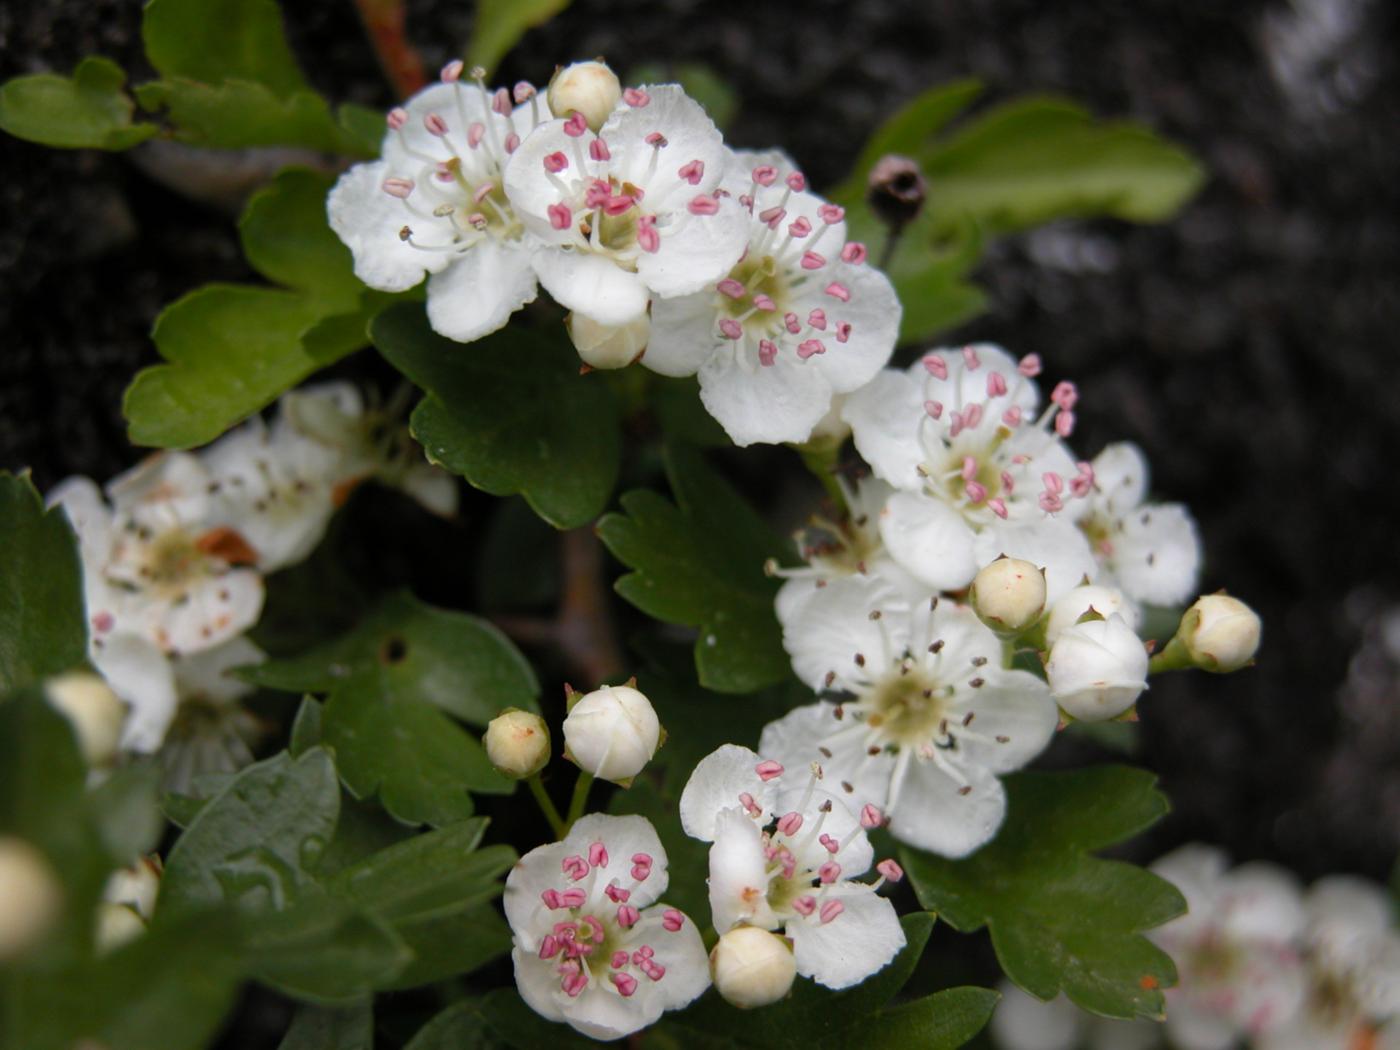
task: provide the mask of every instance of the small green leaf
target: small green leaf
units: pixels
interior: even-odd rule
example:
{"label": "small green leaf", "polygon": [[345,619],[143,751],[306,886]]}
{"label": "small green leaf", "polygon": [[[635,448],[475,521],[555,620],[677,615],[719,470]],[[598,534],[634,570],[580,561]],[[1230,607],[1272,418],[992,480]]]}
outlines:
{"label": "small green leaf", "polygon": [[408,1043],[403,1050],[495,1050],[502,1045],[490,1032],[481,1013],[480,999],[468,999],[452,1004],[423,1025]]}
{"label": "small green leaf", "polygon": [[143,14],[142,34],[149,62],[165,77],[185,77],[214,84],[231,78],[261,83],[282,97],[306,87],[306,82],[286,41],[279,7],[275,0],[150,0]]}
{"label": "small green leaf", "polygon": [[71,77],[47,73],[18,77],[0,86],[0,129],[25,140],[56,148],[88,148],[123,151],[151,137],[159,131],[153,123],[132,123],[134,105],[123,89],[126,78],[124,71],[108,59],[90,56],[81,61]]}
{"label": "small green leaf", "polygon": [[467,66],[481,66],[490,74],[502,58],[528,29],[542,24],[569,6],[570,0],[481,0],[477,5],[475,22],[466,57]]}
{"label": "small green leaf", "polygon": [[512,793],[516,784],[494,771],[479,741],[438,709],[394,685],[386,674],[370,673],[353,678],[336,689],[325,707],[324,741],[335,753],[342,780],[356,797],[365,798],[375,793],[389,813],[405,823],[443,825],[466,819],[475,811],[468,791],[496,794]]}
{"label": "small green leaf", "polygon": [[470,973],[509,952],[512,944],[511,930],[493,905],[484,904],[465,911],[439,918],[425,918],[402,923],[397,928],[397,933],[414,953],[414,959],[396,977],[380,986],[385,991],[409,989]]}
{"label": "small green leaf", "polygon": [[156,921],[187,908],[213,905],[228,900],[246,908],[281,909],[315,884],[310,872],[334,832],[341,798],[335,768],[326,750],[315,748],[294,759],[285,752],[246,768],[218,795],[203,807],[170,852],[161,889],[161,908]]}
{"label": "small green leaf", "polygon": [[283,170],[266,186],[253,195],[239,221],[240,238],[246,260],[268,280],[307,293],[330,313],[349,312],[357,306],[363,284],[353,275],[353,262],[350,252],[326,221],[326,200],[332,180],[324,174],[297,168]]}
{"label": "small green leaf", "polygon": [[765,559],[782,556],[785,546],[753,510],[695,451],[676,447],[667,450],[667,470],[677,505],[648,490],[629,491],[621,500],[623,512],[606,515],[597,526],[598,535],[618,559],[635,571],[617,579],[615,590],[649,616],[700,629],[694,652],[700,683],[719,692],[750,692],[782,680],[791,673],[772,604],[779,584],[764,574]]}
{"label": "small green leaf", "polygon": [[343,1007],[301,1006],[294,1016],[290,1027],[279,1045],[277,1050],[371,1050],[373,1038],[373,1019],[371,1002],[364,1001]]}
{"label": "small green leaf", "polygon": [[81,565],[75,535],[62,509],[45,510],[43,501],[27,475],[19,477],[0,471],[0,584],[0,694],[59,673],[86,666],[87,637]]}
{"label": "small green leaf", "polygon": [[155,850],[165,826],[159,806],[161,771],[156,761],[145,761],[114,770],[89,793],[89,800],[95,812],[102,839],[114,864],[128,866],[140,855]]}
{"label": "small green leaf", "polygon": [[922,1050],[956,1050],[967,1043],[986,1026],[1000,997],[995,991],[974,987],[960,987],[945,990],[882,1012],[860,1026],[860,1038],[874,1046],[918,1047]]}
{"label": "small green leaf", "polygon": [[293,722],[287,750],[295,757],[320,744],[322,736],[323,705],[312,696],[304,696]]}
{"label": "small green leaf", "polygon": [[617,409],[610,388],[600,375],[579,375],[580,359],[566,340],[551,340],[515,327],[464,346],[431,332],[422,307],[403,305],[386,310],[371,324],[371,340],[388,361],[430,395],[413,412],[412,427],[429,458],[493,495],[522,494],[538,514],[558,528],[572,528],[592,521],[606,506],[618,473],[621,443]]}
{"label": "small green leaf", "polygon": [[412,837],[378,852],[341,871],[326,883],[327,892],[348,902],[369,909],[397,925],[415,920],[441,918],[467,910],[497,896],[504,887],[496,879],[515,863],[516,853],[510,846],[498,845],[476,849],[485,828],[486,818],[475,818]]}
{"label": "small green leaf", "polygon": [[1007,777],[1008,818],[993,842],[965,860],[952,861],[905,848],[904,863],[921,902],[963,933],[987,926],[1003,970],[1016,984],[1045,1001],[1062,992],[1083,1009],[1112,1018],[1162,1017],[1162,988],[1176,983],[1172,961],[1141,934],[1183,913],[1186,902],[1172,885],[1152,873],[1123,862],[1098,859],[1090,853],[1143,831],[1167,813],[1167,801],[1155,788],[1155,778],[1145,771],[1113,766],[1058,773],[1024,772]]}
{"label": "small green leaf", "polygon": [[297,657],[270,661],[245,670],[244,677],[257,684],[293,692],[326,692],[355,677],[371,673],[383,673],[387,686],[406,696],[431,703],[480,728],[509,706],[538,712],[539,685],[532,668],[515,646],[493,624],[468,614],[431,607],[402,592],[386,598],[349,633]]}
{"label": "small green leaf", "polygon": [[[209,83],[183,77],[173,77],[140,85],[134,90],[141,105],[149,111],[165,110],[179,140],[200,148],[235,149],[285,145],[367,159],[379,155],[379,137],[367,143],[363,117],[356,111],[342,111],[338,119],[323,97],[305,88],[282,96],[265,84],[239,78]],[[352,128],[342,123],[347,116],[357,124]],[[383,117],[377,119],[380,138],[383,133]]]}

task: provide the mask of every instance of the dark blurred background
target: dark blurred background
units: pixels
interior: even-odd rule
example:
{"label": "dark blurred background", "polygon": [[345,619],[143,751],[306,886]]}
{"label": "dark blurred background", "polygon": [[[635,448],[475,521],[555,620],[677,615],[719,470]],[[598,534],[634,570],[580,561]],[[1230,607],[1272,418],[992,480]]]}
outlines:
{"label": "dark blurred background", "polygon": [[[1396,34],[1400,5],[1379,0],[1045,4],[1036,0],[985,0],[979,3],[798,0],[741,5],[664,0],[579,0],[552,24],[529,33],[501,69],[500,82],[545,75],[556,63],[603,54],[618,67],[702,61],[733,86],[740,102],[728,139],[741,147],[785,146],[820,187],[842,179],[870,128],[922,88],[968,74],[986,80],[990,102],[1029,92],[1063,92],[1104,116],[1136,118],[1194,150],[1211,174],[1203,193],[1170,225],[1150,229],[1113,222],[1065,222],[995,244],[977,277],[990,289],[992,312],[948,337],[988,339],[1045,357],[1050,378],[1075,377],[1084,393],[1075,445],[1088,456],[1113,439],[1137,440],[1153,460],[1157,496],[1187,502],[1198,516],[1207,551],[1205,589],[1224,587],[1255,605],[1267,626],[1258,668],[1235,676],[1177,675],[1157,681],[1144,705],[1138,760],[1159,773],[1176,811],[1132,851],[1145,860],[1188,838],[1221,844],[1238,859],[1278,859],[1307,879],[1333,870],[1387,879],[1400,842],[1400,560],[1396,554],[1396,456],[1400,455],[1399,298],[1394,281],[1400,261],[1400,89]],[[119,397],[136,370],[156,359],[147,334],[160,307],[202,281],[247,279],[230,213],[177,196],[148,178],[134,156],[49,151],[4,138],[0,199],[0,468],[31,467],[41,488],[77,471],[105,479],[137,458],[125,439]],[[0,76],[69,68],[86,53],[106,54],[145,79],[135,0],[0,2]],[[285,3],[290,33],[312,81],[332,98],[385,107],[393,101],[348,0]],[[410,0],[409,34],[432,70],[458,52],[471,31],[471,3]],[[471,563],[447,572],[400,549],[400,572],[439,591],[470,581]],[[1067,740],[1052,762],[1095,752]],[[385,379],[371,354],[349,367]]]}

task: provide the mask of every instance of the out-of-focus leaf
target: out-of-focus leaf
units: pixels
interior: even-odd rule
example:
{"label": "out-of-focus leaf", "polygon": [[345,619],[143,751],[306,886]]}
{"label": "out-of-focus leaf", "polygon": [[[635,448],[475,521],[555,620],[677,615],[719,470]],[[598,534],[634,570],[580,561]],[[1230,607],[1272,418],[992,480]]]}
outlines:
{"label": "out-of-focus leaf", "polygon": [[167,860],[157,921],[186,909],[216,905],[226,900],[250,910],[281,910],[315,884],[310,872],[334,832],[341,798],[335,768],[327,752],[317,747],[294,759],[285,752],[247,768],[201,810],[175,844]]}
{"label": "out-of-focus leaf", "polygon": [[338,687],[325,707],[324,744],[334,750],[344,783],[358,799],[376,795],[389,813],[405,823],[443,825],[466,819],[475,811],[468,791],[507,795],[516,785],[493,769],[479,741],[441,711],[394,683],[388,673],[372,672],[351,679]]}
{"label": "out-of-focus leaf", "polygon": [[183,77],[216,83],[230,78],[262,83],[281,97],[306,87],[306,82],[287,43],[283,29],[281,12],[275,0],[151,0],[144,9],[142,33],[148,59],[157,71],[167,77]]}
{"label": "out-of-focus leaf", "polygon": [[297,1011],[290,1026],[277,1050],[372,1050],[373,1024],[372,1006],[368,1000],[342,1007],[302,1006]]}
{"label": "out-of-focus leaf", "polygon": [[443,1010],[422,1026],[403,1050],[495,1050],[504,1045],[492,1035],[480,1011],[480,999],[470,999],[455,1003]]}
{"label": "out-of-focus leaf", "polygon": [[134,104],[124,90],[125,72],[109,59],[92,56],[81,60],[71,78],[46,72],[14,78],[0,87],[0,129],[21,139],[56,148],[128,149],[159,132],[154,124],[132,122]]}
{"label": "out-of-focus leaf", "polygon": [[528,29],[542,24],[569,6],[570,0],[480,0],[476,8],[476,17],[466,56],[467,66],[480,66],[490,73]]}
{"label": "out-of-focus leaf", "polygon": [[497,501],[478,556],[478,578],[479,607],[490,612],[508,611],[512,612],[549,607],[557,600],[560,586],[559,537],[556,531],[535,514],[521,497]]}
{"label": "out-of-focus leaf", "polygon": [[89,801],[96,813],[99,832],[113,862],[122,865],[131,864],[139,855],[155,850],[165,826],[159,806],[161,776],[159,766],[152,760],[111,771],[89,794]]}
{"label": "out-of-focus leaf", "polygon": [[631,491],[622,497],[623,512],[606,515],[597,526],[598,535],[618,559],[634,570],[616,581],[615,590],[645,613],[663,621],[700,628],[694,651],[700,683],[719,692],[749,692],[778,682],[790,673],[772,603],[778,584],[763,573],[766,559],[783,555],[785,546],[763,521],[695,451],[676,447],[667,451],[667,474],[677,501],[674,505],[650,490]]}
{"label": "out-of-focus leaf", "polygon": [[431,460],[466,478],[473,485],[495,495],[522,494],[538,514],[557,528],[577,527],[593,520],[605,508],[618,474],[621,444],[617,410],[610,387],[600,376],[579,374],[579,357],[565,340],[549,340],[513,327],[464,347],[432,332],[422,307],[403,305],[387,309],[370,326],[373,343],[388,361],[428,394],[413,413],[412,430]]}
{"label": "out-of-focus leaf", "polygon": [[542,1046],[555,1050],[588,1050],[599,1044],[564,1025],[547,1021],[523,1002],[515,988],[499,988],[487,994],[480,1002],[480,1013],[492,1033],[507,1045],[518,1050],[539,1050]]}
{"label": "out-of-focus leaf", "polygon": [[485,904],[451,915],[407,921],[397,927],[398,934],[414,953],[414,959],[396,977],[380,986],[382,990],[389,991],[414,988],[472,972],[510,951],[512,941],[510,929],[493,905]]}
{"label": "out-of-focus leaf", "polygon": [[1141,935],[1185,911],[1183,896],[1164,879],[1130,864],[1094,858],[1091,851],[1110,846],[1152,825],[1168,811],[1150,773],[1126,767],[1101,767],[1061,773],[1024,772],[1007,777],[1008,818],[993,842],[966,859],[953,861],[908,848],[903,851],[905,867],[922,904],[965,933],[987,926],[1003,970],[1016,984],[1045,1001],[1062,991],[1080,1007],[1111,1018],[1162,1017],[1164,988],[1176,982],[1172,960]]}
{"label": "out-of-focus leaf", "polygon": [[878,1046],[916,1046],[926,1050],[956,1050],[970,1041],[988,1022],[999,998],[996,992],[978,987],[960,987],[945,990],[882,1012],[860,1027],[860,1038]]}
{"label": "out-of-focus leaf", "polygon": [[45,510],[42,499],[28,477],[0,472],[0,619],[0,694],[62,672],[86,666],[87,639],[81,566],[75,535],[62,509]]}
{"label": "out-of-focus leaf", "polygon": [[430,703],[472,724],[483,727],[507,706],[538,711],[539,684],[530,665],[516,647],[496,627],[477,617],[425,605],[405,592],[388,596],[349,633],[300,656],[266,662],[243,671],[245,678],[260,685],[295,692],[329,691],[352,678],[371,673],[382,673],[387,685],[405,696]]}

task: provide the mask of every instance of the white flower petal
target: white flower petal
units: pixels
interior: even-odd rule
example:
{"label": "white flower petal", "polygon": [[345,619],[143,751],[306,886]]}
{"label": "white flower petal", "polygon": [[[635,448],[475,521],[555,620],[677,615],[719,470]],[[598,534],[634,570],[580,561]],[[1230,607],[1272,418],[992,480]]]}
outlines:
{"label": "white flower petal", "polygon": [[990,1027],[996,1045],[1004,1050],[1076,1050],[1089,1017],[1062,995],[1044,1003],[1007,981],[1002,981],[997,988],[1002,997],[993,1014]]}
{"label": "white flower petal", "polygon": [[[841,866],[841,879],[849,880],[867,872],[874,860],[874,850],[859,821],[859,807],[852,807],[837,794],[840,790],[834,780],[825,774],[821,783],[826,790],[816,790],[809,793],[801,775],[804,771],[800,768],[792,771],[788,778],[790,785],[781,792],[775,804],[775,812],[780,815],[795,811],[803,814],[805,824],[795,837],[794,855],[798,858],[798,869],[817,870],[828,861],[835,860]],[[834,857],[811,831],[820,820],[822,833],[839,843],[847,843]],[[821,811],[828,802],[831,807],[825,812]]]}
{"label": "white flower petal", "polygon": [[1222,919],[1219,928],[1223,936],[1233,940],[1286,944],[1295,939],[1303,931],[1305,916],[1301,892],[1294,875],[1280,868],[1263,862],[1242,864],[1230,872],[1224,881],[1218,903]]}
{"label": "white flower petal", "polygon": [[[587,151],[594,138],[590,132],[575,140],[564,131],[565,121],[561,119],[543,123],[524,139],[511,158],[504,172],[504,188],[514,212],[532,233],[547,245],[575,243],[579,235],[574,228],[557,230],[550,221],[549,206],[563,202],[573,205],[575,183],[607,174],[608,164],[591,160]],[[551,177],[544,167],[545,157],[561,152],[570,165],[556,177]],[[578,168],[580,155],[583,159],[582,171]]]}
{"label": "white flower petal", "polygon": [[654,859],[649,877],[633,888],[629,903],[638,908],[644,908],[652,904],[664,894],[669,882],[667,854],[652,824],[641,816],[616,816],[595,813],[582,817],[575,823],[563,845],[568,847],[565,855],[578,854],[586,857],[592,844],[602,841],[608,852],[608,863],[597,869],[594,897],[601,897],[605,887],[614,880],[621,886],[632,887],[631,873],[634,855],[645,854]]}
{"label": "white flower petal", "polygon": [[741,257],[748,242],[749,215],[733,198],[722,198],[714,215],[694,215],[684,208],[672,209],[670,223],[664,226],[658,224],[659,244],[655,252],[642,252],[637,259],[638,274],[655,295],[663,299],[696,293],[724,277]]}
{"label": "white flower petal", "polygon": [[1184,506],[1177,504],[1155,504],[1138,508],[1123,517],[1111,541],[1114,549],[1109,562],[1123,590],[1136,601],[1168,606],[1183,604],[1196,594],[1201,554],[1201,545],[1194,520]]}
{"label": "white flower petal", "polygon": [[232,669],[259,664],[266,660],[266,654],[246,637],[240,636],[215,648],[184,656],[172,663],[181,699],[199,698],[209,701],[222,702],[231,701],[255,692],[255,687],[229,673]]}
{"label": "white flower petal", "polygon": [[528,1006],[545,1019],[556,1022],[565,1022],[567,1018],[560,1000],[567,1002],[566,998],[559,993],[560,985],[555,962],[539,958],[536,947],[523,948],[518,943],[512,951],[515,978],[518,991]]}
{"label": "white flower petal", "polygon": [[1094,473],[1094,509],[1096,514],[1111,518],[1120,516],[1139,506],[1144,500],[1147,490],[1149,470],[1146,458],[1138,446],[1129,441],[1107,445],[1092,462]]}
{"label": "white flower petal", "polygon": [[[1004,819],[1006,803],[1004,790],[999,780],[984,767],[970,763],[957,766],[958,779],[954,779],[937,761],[914,758],[908,765],[903,784],[897,785],[897,801],[889,810],[891,833],[899,840],[950,858],[965,857],[993,838]],[[962,788],[970,788],[965,795]]]}
{"label": "white flower petal", "polygon": [[[803,442],[831,406],[832,389],[820,370],[790,355],[778,355],[773,365],[750,368],[730,353],[722,351],[712,355],[698,370],[701,399],[707,410],[724,428],[732,440],[741,447],[756,443]],[[738,348],[739,355],[746,354],[746,349]]]}
{"label": "white flower petal", "polygon": [[1202,1010],[1184,997],[1173,997],[1167,1012],[1166,1026],[1173,1045],[1185,1050],[1228,1050],[1236,1044],[1237,1031],[1234,1024],[1228,1020]]}
{"label": "white flower petal", "polygon": [[904,946],[906,941],[896,913],[891,903],[864,884],[843,882],[818,896],[819,907],[838,900],[844,908],[833,920],[823,923],[819,911],[808,917],[796,917],[788,922],[785,931],[792,940],[798,972],[829,988],[838,990],[856,985],[888,964]]}
{"label": "white flower petal", "polygon": [[767,900],[768,879],[766,858],[760,830],[756,822],[741,808],[723,809],[717,816],[714,841],[709,854],[709,899],[714,926],[721,934],[740,922],[769,929],[776,928],[777,921]]}
{"label": "white flower petal", "polygon": [[[720,132],[699,104],[687,96],[679,84],[645,86],[650,101],[643,107],[619,106],[601,128],[599,134],[607,143],[615,159],[610,170],[617,179],[643,188],[649,197],[655,199],[663,193],[674,194],[682,202],[697,194],[707,193],[717,185],[726,168],[728,157]],[[680,178],[679,170],[696,159],[704,165],[704,173],[694,186]],[[654,132],[665,137],[665,145],[658,148],[645,141]]]}
{"label": "white flower petal", "polygon": [[841,416],[852,428],[855,446],[878,477],[902,490],[920,491],[923,483],[916,469],[925,459],[918,432],[924,398],[918,381],[911,374],[884,368],[865,386],[847,396]]}
{"label": "white flower petal", "polygon": [[577,251],[541,250],[533,256],[533,263],[540,282],[562,306],[592,318],[602,324],[617,325],[625,324],[645,313],[648,301],[648,290],[638,275],[623,270],[609,259],[599,255]]}
{"label": "white flower petal", "polygon": [[888,631],[903,618],[892,614],[889,626],[870,617],[873,610],[887,610],[897,614],[906,611],[907,605],[890,585],[873,577],[850,576],[832,580],[828,585],[812,592],[783,624],[784,646],[792,658],[794,670],[800,679],[815,689],[825,688],[828,672],[836,672],[830,687],[839,688],[854,676],[865,677],[855,656],[879,669],[889,666],[899,657]]}
{"label": "white flower petal", "polygon": [[[866,803],[884,809],[895,759],[887,752],[870,756],[860,735],[838,733],[850,722],[837,717],[835,705],[819,702],[794,709],[782,718],[766,725],[761,735],[760,746],[762,753],[792,770],[802,769],[812,762],[820,763],[825,773],[824,783],[855,813]],[[823,754],[819,747],[831,752],[830,756]],[[852,791],[844,790],[848,783]]]}
{"label": "white flower petal", "polygon": [[439,271],[454,260],[452,252],[418,249],[400,238],[400,230],[411,223],[412,215],[405,209],[403,201],[383,191],[383,181],[392,173],[383,161],[355,165],[343,174],[332,189],[327,201],[329,225],[352,252],[355,275],[369,287],[391,292],[403,291],[418,284],[426,273]]}
{"label": "white flower petal", "polygon": [[146,755],[158,750],[173,719],[178,702],[173,669],[163,652],[146,638],[128,633],[118,633],[106,637],[100,647],[92,647],[92,661],[115,694],[129,706],[130,710],[122,729],[121,748]]}
{"label": "white flower petal", "polygon": [[[827,351],[810,359],[821,371],[834,390],[840,393],[855,391],[871,381],[887,363],[896,343],[901,316],[901,306],[891,283],[883,273],[867,265],[853,265],[838,261],[820,270],[812,292],[795,311],[805,317],[813,306],[824,309],[829,319],[827,332],[822,339]],[[841,283],[849,293],[849,301],[843,304],[822,291],[833,282]],[[832,333],[842,322],[852,325],[846,342],[839,342]],[[831,237],[825,237],[819,245],[825,253],[831,251]]]}
{"label": "white flower petal", "polygon": [[921,492],[897,492],[890,497],[880,518],[880,534],[891,556],[906,571],[932,590],[958,590],[970,584],[980,565],[995,560],[995,555],[980,563],[974,552],[974,534],[962,515],[948,505]]}
{"label": "white flower petal", "polygon": [[504,326],[514,312],[533,300],[537,294],[537,281],[531,261],[532,248],[525,240],[504,244],[485,238],[475,246],[457,257],[455,263],[430,277],[427,292],[427,312],[431,326],[437,333],[459,342],[471,342]]}
{"label": "white flower petal", "polygon": [[723,810],[740,806],[740,793],[750,794],[767,816],[773,813],[773,801],[777,794],[777,784],[775,780],[764,781],[754,770],[763,759],[750,749],[726,743],[697,764],[683,790],[679,802],[679,809],[682,825],[687,835],[705,841],[713,841],[719,813]]}
{"label": "white flower petal", "polygon": [[955,708],[959,715],[973,714],[973,720],[967,727],[976,736],[958,735],[959,747],[967,758],[999,774],[1020,768],[1043,751],[1053,737],[1059,720],[1058,712],[1044,681],[1028,671],[1007,670],[988,674],[986,684],[971,693],[970,697]]}
{"label": "white flower petal", "polygon": [[[711,985],[708,957],[701,934],[695,922],[688,915],[679,930],[659,932],[649,938],[656,962],[665,967],[666,973],[662,980],[651,984],[651,993],[661,1004],[663,1010],[678,1009],[699,997]],[[667,907],[663,903],[656,908]]]}
{"label": "white flower petal", "polygon": [[720,349],[720,342],[715,333],[714,292],[701,292],[697,294],[653,301],[651,310],[652,326],[649,342],[640,362],[646,367],[662,375],[677,377],[693,375]]}

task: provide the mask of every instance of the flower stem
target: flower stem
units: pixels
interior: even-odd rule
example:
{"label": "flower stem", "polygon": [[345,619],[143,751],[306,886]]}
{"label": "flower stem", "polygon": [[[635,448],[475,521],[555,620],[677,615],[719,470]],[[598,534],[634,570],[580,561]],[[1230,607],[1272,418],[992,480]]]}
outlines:
{"label": "flower stem", "polygon": [[548,795],[538,774],[527,778],[527,782],[536,801],[554,833],[558,839],[564,838],[567,832],[567,828],[555,805]]}
{"label": "flower stem", "polygon": [[802,444],[795,444],[791,446],[799,453],[806,468],[822,485],[828,496],[843,513],[849,513],[844,494],[836,479],[836,474],[839,464],[841,441],[812,441]]}
{"label": "flower stem", "polygon": [[575,786],[561,838],[565,836],[579,818],[583,815],[590,787],[594,780],[594,775],[581,770]]}

